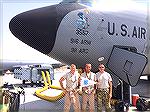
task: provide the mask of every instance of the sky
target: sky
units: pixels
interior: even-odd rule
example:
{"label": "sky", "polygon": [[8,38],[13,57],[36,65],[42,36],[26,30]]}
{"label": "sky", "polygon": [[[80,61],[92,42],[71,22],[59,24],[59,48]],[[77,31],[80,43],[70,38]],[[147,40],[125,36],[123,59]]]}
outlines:
{"label": "sky", "polygon": [[[11,19],[12,18],[16,15],[18,14],[29,10],[38,8],[51,5],[54,4],[56,4],[62,1],[63,0],[0,0],[0,59],[7,60],[40,60],[45,62],[50,61],[57,62],[57,61],[43,54],[32,48],[20,41],[16,38],[13,35],[10,31],[9,28],[9,23]],[[149,0],[134,0],[141,4],[141,6],[147,7],[149,5],[145,5],[147,4]],[[103,1],[107,1],[105,0],[96,0],[101,2]],[[110,0],[113,1],[120,1],[118,0]],[[125,1],[129,1],[127,0],[122,0]],[[113,3],[118,3],[119,2],[115,2]],[[109,5],[108,3],[105,5]],[[111,2],[112,5],[113,2]]]}
{"label": "sky", "polygon": [[[147,4],[149,0],[94,0],[96,1],[95,4],[93,4],[94,7],[102,10],[116,11],[127,10],[137,11],[139,13],[141,12],[142,13],[144,12],[142,11],[147,12],[147,5],[149,4]],[[102,5],[99,5],[100,4]]]}
{"label": "sky", "polygon": [[24,0],[6,0],[1,2],[0,13],[0,24],[1,22],[0,29],[1,27],[0,32],[1,43],[0,50],[1,54],[0,59],[7,60],[21,60],[26,61],[24,60],[31,61],[36,61],[36,59],[39,63],[40,61],[45,62],[50,62],[48,61],[58,62],[53,59],[49,57],[44,54],[41,53],[25,44],[19,40],[10,32],[9,27],[9,23],[12,18],[18,14],[29,10],[54,4],[58,3],[62,0],[51,0],[51,2],[45,1],[41,2],[37,0],[30,0],[32,1]]}

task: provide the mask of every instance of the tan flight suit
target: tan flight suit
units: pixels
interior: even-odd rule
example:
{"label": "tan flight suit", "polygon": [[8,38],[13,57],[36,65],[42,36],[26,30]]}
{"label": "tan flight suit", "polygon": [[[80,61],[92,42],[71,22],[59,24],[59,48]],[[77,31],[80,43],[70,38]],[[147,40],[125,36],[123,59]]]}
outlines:
{"label": "tan flight suit", "polygon": [[[94,112],[94,96],[95,92],[94,85],[91,85],[90,88],[91,88],[91,92],[90,93],[86,92],[88,88],[89,87],[83,87],[82,92],[83,90],[82,95],[82,112],[86,112],[86,108],[87,107],[87,103],[89,103],[89,107],[88,105],[89,109],[89,111],[87,111],[88,112]],[[87,77],[87,74],[85,72],[81,74],[81,77],[88,78],[90,80],[95,81],[96,79],[95,74],[92,72],[90,72],[88,76],[90,77]]]}
{"label": "tan flight suit", "polygon": [[76,73],[77,74],[72,76],[72,75],[69,71],[67,74],[63,76],[66,80],[66,86],[67,92],[65,98],[64,108],[64,112],[70,112],[70,108],[71,104],[73,104],[74,110],[74,112],[80,112],[81,108],[80,109],[79,95],[76,87],[78,86],[78,74]]}

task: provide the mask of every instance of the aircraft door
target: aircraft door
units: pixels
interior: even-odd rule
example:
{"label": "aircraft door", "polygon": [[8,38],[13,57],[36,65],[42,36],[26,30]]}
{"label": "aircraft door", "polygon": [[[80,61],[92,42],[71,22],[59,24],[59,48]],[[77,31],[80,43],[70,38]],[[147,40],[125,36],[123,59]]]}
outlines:
{"label": "aircraft door", "polygon": [[117,76],[128,84],[132,86],[136,86],[137,83],[148,61],[147,57],[145,55],[134,52],[129,51],[124,49],[119,48],[114,46],[110,56],[107,63],[108,68]]}

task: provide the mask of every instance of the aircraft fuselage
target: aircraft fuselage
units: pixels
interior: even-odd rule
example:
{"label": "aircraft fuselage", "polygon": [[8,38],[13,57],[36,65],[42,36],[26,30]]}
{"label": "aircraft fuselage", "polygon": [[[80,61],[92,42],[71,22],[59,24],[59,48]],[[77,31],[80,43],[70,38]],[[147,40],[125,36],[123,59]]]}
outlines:
{"label": "aircraft fuselage", "polygon": [[[101,63],[97,60],[101,57],[104,57],[103,63],[107,63],[109,57],[111,52],[114,45],[121,46],[126,46],[134,48],[136,52],[144,54],[150,58],[149,54],[150,43],[147,38],[148,38],[147,21],[145,16],[131,12],[109,12],[100,11],[88,8],[86,6],[76,3],[61,3],[58,4],[33,10],[22,13],[14,17],[10,22],[10,29],[13,34],[19,39],[30,46],[43,53],[61,62],[68,64],[75,63],[79,67],[83,67],[87,63],[91,63],[93,71],[96,71],[99,63]],[[150,69],[145,68],[145,74],[150,74]]]}
{"label": "aircraft fuselage", "polygon": [[[136,48],[138,53],[145,53],[145,52],[147,45],[147,26],[146,22],[142,19],[137,19],[133,16],[129,17],[124,16],[126,15],[121,15],[118,13],[108,12],[104,12],[96,11],[85,8],[86,9],[76,10],[71,12],[66,15],[62,20],[57,31],[56,40],[54,46],[52,50],[48,55],[62,62],[64,62],[68,64],[75,63],[80,66],[84,66],[86,62],[87,63],[91,63],[93,66],[93,70],[97,70],[98,64],[101,62],[98,62],[98,58],[103,57],[105,58],[103,62],[105,63],[107,62],[111,52],[114,45],[135,47]],[[83,18],[79,15],[80,13],[83,17]]]}

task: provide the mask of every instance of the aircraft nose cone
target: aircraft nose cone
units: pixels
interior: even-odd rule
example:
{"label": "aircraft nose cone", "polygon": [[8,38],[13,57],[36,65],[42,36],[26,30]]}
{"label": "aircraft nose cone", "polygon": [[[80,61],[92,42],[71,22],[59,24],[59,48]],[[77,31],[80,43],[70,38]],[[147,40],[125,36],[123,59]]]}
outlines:
{"label": "aircraft nose cone", "polygon": [[17,37],[18,39],[22,41],[28,45],[41,52],[45,54],[46,54],[50,53],[53,47],[55,42],[57,29],[58,25],[56,19],[57,21],[56,14],[56,10],[55,6],[48,6],[50,7],[46,7],[33,10],[22,13],[18,15],[11,19],[11,20],[9,24],[10,31],[11,31],[13,35]]}

